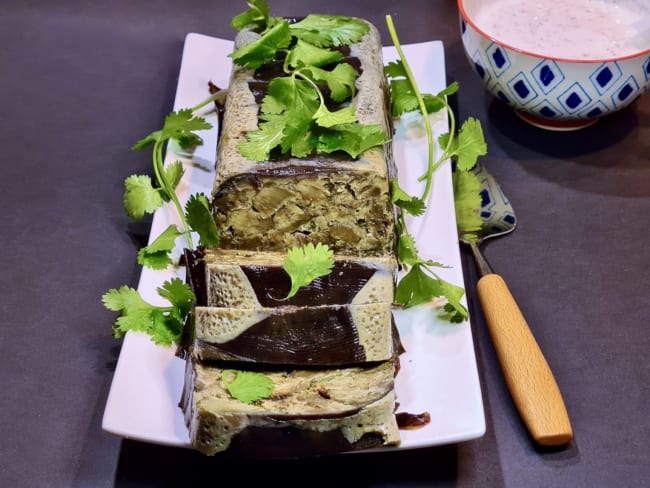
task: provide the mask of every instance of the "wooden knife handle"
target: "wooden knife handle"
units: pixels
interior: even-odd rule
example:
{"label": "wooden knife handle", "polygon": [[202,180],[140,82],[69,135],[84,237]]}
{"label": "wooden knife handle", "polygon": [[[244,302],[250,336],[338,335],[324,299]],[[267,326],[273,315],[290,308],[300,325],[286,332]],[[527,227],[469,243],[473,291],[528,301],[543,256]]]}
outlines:
{"label": "wooden knife handle", "polygon": [[504,280],[498,274],[487,274],[478,281],[478,293],[489,331],[509,389],[516,407],[533,438],[540,446],[559,446],[568,443],[573,437],[572,429],[566,408],[554,376],[525,319]]}

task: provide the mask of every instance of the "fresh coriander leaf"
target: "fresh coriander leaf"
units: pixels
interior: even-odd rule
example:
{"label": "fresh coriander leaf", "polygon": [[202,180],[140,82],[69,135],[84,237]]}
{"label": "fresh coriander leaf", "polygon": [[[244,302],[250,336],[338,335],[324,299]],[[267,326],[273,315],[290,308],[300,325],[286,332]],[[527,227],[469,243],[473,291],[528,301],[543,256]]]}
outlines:
{"label": "fresh coriander leaf", "polygon": [[275,98],[278,102],[285,106],[285,110],[282,114],[282,122],[284,126],[282,130],[283,135],[280,145],[283,153],[291,152],[293,156],[299,157],[304,155],[305,142],[310,139],[309,132],[315,114],[320,105],[320,100],[318,92],[311,82],[290,77],[276,78],[269,83],[268,94]]}
{"label": "fresh coriander leaf", "polygon": [[445,102],[441,94],[434,95],[428,94],[423,94],[422,96],[428,114],[432,114],[437,112],[445,108]]}
{"label": "fresh coriander leaf", "polygon": [[391,80],[389,84],[390,88],[392,105],[392,112],[393,116],[398,117],[403,114],[418,110],[419,106],[418,101],[411,87],[410,82],[406,79],[398,79],[396,80]]}
{"label": "fresh coriander leaf", "polygon": [[313,114],[317,109],[320,104],[318,93],[315,88],[310,82],[291,77],[281,77],[273,79],[268,86],[268,94],[285,107],[285,111],[303,115],[302,118],[311,118]]}
{"label": "fresh coriander leaf", "polygon": [[396,288],[395,295],[396,302],[406,307],[411,307],[431,302],[436,297],[442,296],[442,289],[440,281],[431,277],[425,272],[420,264],[415,264],[410,270],[399,282]]}
{"label": "fresh coriander leaf", "polygon": [[467,308],[460,302],[464,294],[464,289],[448,282],[443,280],[437,280],[441,289],[438,296],[443,296],[447,301],[447,305],[445,305],[447,312],[450,306],[454,311],[454,320],[458,321],[459,318],[461,322],[467,319],[469,315]]}
{"label": "fresh coriander leaf", "polygon": [[458,135],[458,142],[456,150],[458,168],[462,170],[470,170],[476,164],[478,157],[487,154],[487,147],[480,122],[477,119],[469,117],[462,125]]}
{"label": "fresh coriander leaf", "polygon": [[170,312],[170,314],[183,323],[196,301],[196,297],[187,284],[178,278],[172,278],[171,280],[165,281],[161,287],[157,288],[157,291],[161,297],[168,300],[172,305]]}
{"label": "fresh coriander leaf", "polygon": [[482,199],[480,194],[481,184],[474,172],[457,170],[452,173],[453,188],[457,228],[460,236],[470,241],[476,242],[478,232],[481,228],[483,223],[480,213],[482,203]]}
{"label": "fresh coriander leaf", "polygon": [[165,328],[163,315],[157,308],[144,301],[136,290],[127,286],[123,286],[118,289],[112,289],[102,296],[102,300],[106,308],[113,311],[122,313],[116,320],[113,326],[113,333],[116,338],[122,337],[128,330],[147,333],[154,332],[155,337],[151,336],[155,343],[159,340],[166,341],[170,338],[168,332]]}
{"label": "fresh coriander leaf", "polygon": [[446,303],[443,308],[444,313],[441,314],[443,319],[446,318],[449,322],[454,323],[461,323],[465,321],[469,318],[469,313],[466,307],[461,305],[462,309],[458,310],[452,305],[450,303]]}
{"label": "fresh coriander leaf", "polygon": [[167,268],[168,265],[172,264],[172,260],[170,256],[171,251],[174,250],[176,238],[184,234],[173,224],[166,228],[152,243],[147,246],[140,249],[137,258],[139,264],[146,267],[159,270]]}
{"label": "fresh coriander leaf", "polygon": [[399,185],[397,179],[391,179],[391,200],[393,204],[401,208],[408,213],[414,216],[418,216],[424,214],[426,207],[425,202],[421,199],[417,197],[414,197],[405,192]]}
{"label": "fresh coriander leaf", "polygon": [[287,135],[291,137],[291,146],[289,150],[290,154],[294,157],[299,158],[305,157],[311,153],[316,149],[318,141],[317,137],[313,133],[313,124],[306,124],[304,130],[301,131],[297,128],[287,127]]}
{"label": "fresh coriander leaf", "polygon": [[277,117],[260,123],[258,130],[246,132],[246,142],[241,142],[238,146],[239,152],[245,157],[254,161],[264,161],[268,160],[271,150],[280,144],[284,137],[284,128],[285,126],[284,117]]}
{"label": "fresh coriander leaf", "polygon": [[[419,111],[420,108],[416,93],[408,79],[398,78],[400,79],[391,79],[389,84],[391,93],[392,107],[392,113],[396,117],[408,112]],[[442,95],[421,94],[428,114],[431,114],[443,109],[445,105]]]}
{"label": "fresh coriander leaf", "polygon": [[450,96],[458,92],[460,86],[458,82],[454,81],[444,89],[440,92],[439,92],[437,96],[440,97],[445,97]]}
{"label": "fresh coriander leaf", "polygon": [[357,118],[353,107],[345,107],[333,112],[329,111],[325,105],[321,105],[314,115],[316,123],[322,127],[332,127],[336,125],[347,124],[351,124],[357,122]]}
{"label": "fresh coriander leaf", "polygon": [[194,117],[191,109],[183,109],[177,112],[172,112],[166,117],[163,129],[155,131],[139,141],[131,148],[134,150],[141,150],[150,144],[174,138],[178,140],[181,148],[187,150],[196,146],[202,144],[202,139],[191,131],[211,129],[212,125],[200,117]]}
{"label": "fresh coriander leaf", "polygon": [[[164,171],[165,179],[171,190],[175,191],[182,178],[184,174],[184,169],[180,161],[175,161],[167,166]],[[170,196],[164,191],[160,188],[161,198],[166,202],[170,201]]]}
{"label": "fresh coriander leaf", "polygon": [[320,47],[327,47],[354,44],[359,41],[369,30],[368,25],[361,20],[349,17],[315,14],[311,14],[299,22],[290,25],[291,33],[298,38]]}
{"label": "fresh coriander leaf", "polygon": [[287,48],[291,41],[291,34],[287,20],[278,23],[259,38],[251,43],[236,50],[229,55],[236,64],[252,69],[258,68],[275,57],[278,50]]}
{"label": "fresh coriander leaf", "polygon": [[289,250],[284,261],[284,268],[291,278],[291,288],[287,298],[293,297],[301,287],[308,285],[316,278],[329,274],[334,264],[333,255],[333,251],[326,245],[319,243],[315,246],[311,243],[301,247],[294,247]]}
{"label": "fresh coriander leaf", "polygon": [[269,18],[270,12],[270,8],[265,0],[247,0],[248,10],[237,15],[231,20],[231,26],[235,29],[240,30],[252,24],[259,25],[265,25]]}
{"label": "fresh coriander leaf", "polygon": [[350,98],[354,95],[356,87],[355,82],[358,76],[357,71],[350,65],[346,63],[336,64],[334,69],[329,71],[314,67],[308,67],[301,70],[301,73],[308,73],[311,79],[316,82],[323,81],[327,84],[331,92],[330,96],[333,101],[340,102]]}
{"label": "fresh coriander leaf", "polygon": [[145,302],[141,298],[137,291],[127,286],[123,286],[119,289],[112,289],[103,295],[102,300],[106,309],[113,311],[118,311],[129,310],[134,311],[140,308],[144,308]]}
{"label": "fresh coriander leaf", "polygon": [[384,67],[384,71],[385,75],[389,78],[407,78],[407,73],[401,60],[391,61]]}
{"label": "fresh coriander leaf", "polygon": [[132,148],[132,150],[140,150],[151,144],[152,144],[160,140],[162,135],[162,130],[158,130],[153,132],[147,136],[136,143]]}
{"label": "fresh coriander leaf", "polygon": [[123,202],[126,213],[132,218],[138,220],[142,218],[147,213],[152,213],[163,205],[164,200],[161,194],[160,189],[154,188],[150,177],[145,175],[131,175],[125,181],[125,190]]}
{"label": "fresh coriander leaf", "polygon": [[170,139],[179,139],[186,137],[194,136],[193,131],[206,130],[213,128],[211,124],[201,117],[195,117],[191,109],[182,109],[178,111],[172,112],[166,116],[162,132],[161,139],[165,140]]}
{"label": "fresh coriander leaf", "polygon": [[272,380],[263,374],[258,372],[230,370],[224,370],[222,373],[222,381],[229,394],[234,398],[245,403],[249,404],[271,396],[273,391],[274,385]]}
{"label": "fresh coriander leaf", "polygon": [[167,299],[172,298],[172,303],[177,302],[182,303],[182,308],[175,305],[164,307],[154,306],[145,301],[135,289],[125,286],[118,289],[112,289],[102,296],[102,301],[107,309],[122,313],[116,320],[113,327],[114,336],[119,339],[128,331],[147,333],[155,344],[168,346],[178,341],[181,335],[188,308],[186,301],[188,287],[178,279],[174,279],[170,282],[165,282],[162,288],[158,288],[158,293],[162,291]]}
{"label": "fresh coriander leaf", "polygon": [[262,99],[261,110],[262,113],[268,115],[274,115],[282,113],[286,108],[284,104],[271,95],[268,94]]}
{"label": "fresh coriander leaf", "polygon": [[400,264],[407,266],[412,266],[420,262],[415,241],[411,235],[404,233],[398,234],[397,253]]}
{"label": "fresh coriander leaf", "polygon": [[[457,147],[457,142],[456,138],[451,138],[451,134],[447,132],[439,135],[438,139],[438,143],[443,150],[447,150],[450,155],[455,154]],[[449,145],[448,149],[445,148]],[[451,140],[451,146],[449,144]]]}
{"label": "fresh coriander leaf", "polygon": [[299,39],[288,55],[287,60],[289,66],[296,68],[304,66],[310,66],[319,67],[338,62],[343,59],[343,55],[340,51],[335,51],[318,47],[312,44]]}
{"label": "fresh coriander leaf", "polygon": [[450,268],[450,266],[444,264],[437,261],[427,260],[425,260],[420,263],[428,267],[448,268]]}
{"label": "fresh coriander leaf", "polygon": [[340,150],[346,152],[353,158],[355,158],[365,151],[375,146],[380,145],[386,142],[386,136],[380,125],[345,124],[335,126],[325,131],[319,135],[318,146],[319,151],[325,153],[331,153]]}
{"label": "fresh coriander leaf", "polygon": [[[192,239],[180,202],[176,193],[176,189],[183,175],[184,171],[181,163],[177,161],[165,168],[164,163],[163,151],[166,141],[173,139],[177,140],[181,146],[187,149],[201,143],[201,138],[193,132],[210,129],[212,125],[202,118],[194,116],[192,109],[182,109],[167,115],[162,129],[152,133],[137,143],[132,149],[141,149],[150,144],[154,143],[153,156],[153,164],[159,187],[154,187],[149,177],[143,176],[135,176],[128,178],[125,182],[126,189],[124,197],[124,204],[127,214],[137,219],[160,208],[163,202],[172,202],[185,228],[188,246],[192,248]],[[163,261],[157,261],[156,266],[163,266]],[[141,255],[140,259],[147,260],[151,258]],[[156,257],[163,257],[156,253]]]}
{"label": "fresh coriander leaf", "polygon": [[188,223],[192,229],[199,234],[199,245],[207,247],[217,247],[219,240],[218,231],[210,210],[209,199],[202,193],[191,195],[185,206]]}
{"label": "fresh coriander leaf", "polygon": [[177,140],[178,140],[178,144],[181,149],[187,152],[191,152],[195,150],[199,146],[203,144],[203,139],[199,136],[193,133],[188,134],[180,136]]}

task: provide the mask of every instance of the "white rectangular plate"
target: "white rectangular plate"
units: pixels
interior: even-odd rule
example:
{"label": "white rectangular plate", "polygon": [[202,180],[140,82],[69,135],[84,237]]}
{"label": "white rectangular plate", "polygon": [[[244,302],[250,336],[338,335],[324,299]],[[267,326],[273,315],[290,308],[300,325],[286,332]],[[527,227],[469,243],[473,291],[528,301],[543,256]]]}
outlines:
{"label": "white rectangular plate", "polygon": [[[400,411],[416,414],[429,412],[432,421],[419,429],[401,431],[401,446],[393,449],[411,449],[469,440],[482,436],[485,431],[485,421],[470,324],[451,324],[440,319],[434,307],[418,307],[412,309],[395,311],[396,322],[406,351],[401,358],[401,368],[395,382]],[[189,438],[178,403],[183,385],[184,361],[174,356],[174,348],[157,347],[144,334],[128,333],[124,339],[103,417],[103,429],[111,434],[152,443],[189,448]],[[436,173],[426,215],[408,220],[409,230],[416,240],[422,257],[443,263],[450,267],[438,270],[440,276],[456,285],[464,286],[456,229],[450,164],[446,162]],[[210,80],[220,87],[227,87],[230,75],[232,42],[192,33],[186,38],[175,101],[174,110],[193,107],[208,97],[207,84]],[[400,185],[411,194],[419,196],[422,186],[416,180],[425,170],[427,162],[427,140],[421,117],[413,116],[396,121],[393,147],[398,168]],[[195,152],[192,162],[168,151],[166,161],[179,159],[185,163],[186,173],[179,187],[181,202],[197,191],[210,196],[217,142],[216,129],[203,132],[204,144]],[[446,86],[443,44],[437,41],[403,46],[404,50],[422,92],[437,93]],[[138,288],[143,298],[151,303],[162,303],[155,289],[173,276],[184,277],[183,269],[160,271],[143,269]],[[172,223],[179,224],[171,207],[164,207],[154,214],[150,240]],[[438,134],[448,131],[447,117],[441,113],[432,117],[434,131]],[[386,46],[383,51],[385,63],[397,59],[396,49]],[[206,110],[205,117],[217,127],[216,115]]]}

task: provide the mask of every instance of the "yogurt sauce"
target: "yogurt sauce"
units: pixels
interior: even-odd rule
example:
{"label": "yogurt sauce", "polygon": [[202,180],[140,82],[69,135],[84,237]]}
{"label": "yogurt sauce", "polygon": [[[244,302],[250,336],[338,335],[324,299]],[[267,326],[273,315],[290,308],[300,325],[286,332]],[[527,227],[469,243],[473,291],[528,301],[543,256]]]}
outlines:
{"label": "yogurt sauce", "polygon": [[604,59],[631,55],[650,48],[650,35],[643,35],[643,31],[650,29],[650,18],[647,5],[643,5],[643,0],[639,3],[610,0],[494,0],[477,2],[474,15],[474,23],[489,36],[505,44],[520,50],[550,57],[587,60]]}

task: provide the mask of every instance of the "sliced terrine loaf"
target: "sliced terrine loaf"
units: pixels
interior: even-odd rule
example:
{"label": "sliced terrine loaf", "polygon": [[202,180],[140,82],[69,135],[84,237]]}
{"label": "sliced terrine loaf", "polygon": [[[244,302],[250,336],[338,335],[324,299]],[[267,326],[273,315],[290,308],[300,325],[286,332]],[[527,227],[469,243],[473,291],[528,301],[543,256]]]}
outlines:
{"label": "sliced terrine loaf", "polygon": [[262,372],[274,382],[271,396],[251,403],[245,403],[231,396],[224,383],[224,375],[236,374],[221,367],[211,366],[195,361],[187,361],[185,387],[181,402],[192,445],[204,454],[211,455],[227,450],[231,453],[251,457],[300,457],[329,454],[364,448],[399,444],[400,439],[394,411],[395,405],[394,385],[395,365],[389,361],[373,367],[318,370],[270,371]]}
{"label": "sliced terrine loaf", "polygon": [[[394,248],[394,210],[390,200],[389,183],[395,172],[390,142],[366,150],[357,159],[341,153],[315,154],[300,158],[288,156],[271,157],[266,161],[253,161],[242,155],[238,146],[247,140],[245,134],[258,129],[260,101],[255,92],[276,73],[272,70],[254,70],[234,65],[226,102],[212,198],[213,213],[221,238],[220,246],[225,248],[280,251],[309,242],[327,244],[337,254],[362,255],[390,255]],[[369,23],[369,31],[359,42],[349,46],[349,63],[358,64],[361,75],[356,79],[356,93],[349,104],[355,108],[358,121],[365,125],[380,125],[390,141],[391,127],[379,32]],[[259,38],[258,34],[244,29],[236,38],[235,47],[240,48]]]}

